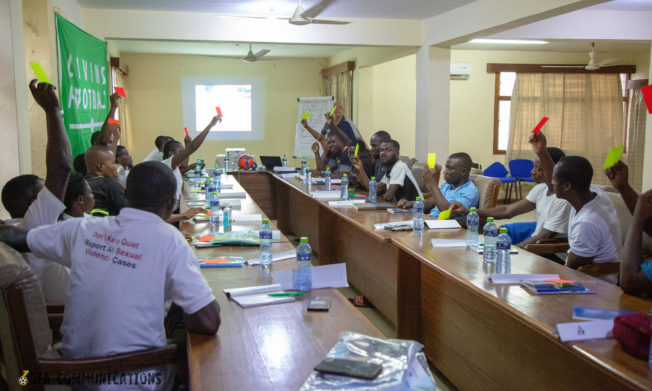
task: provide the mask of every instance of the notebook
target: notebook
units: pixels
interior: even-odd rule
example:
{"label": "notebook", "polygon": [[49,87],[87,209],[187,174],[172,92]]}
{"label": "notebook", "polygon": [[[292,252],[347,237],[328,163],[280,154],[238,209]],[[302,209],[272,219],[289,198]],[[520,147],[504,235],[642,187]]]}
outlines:
{"label": "notebook", "polygon": [[197,260],[201,268],[218,267],[239,267],[243,266],[244,261],[244,257],[225,257],[221,258],[202,258]]}
{"label": "notebook", "polygon": [[524,281],[520,283],[524,288],[536,294],[594,294],[596,292],[587,288],[581,284],[576,282],[568,283],[558,283],[542,281]]}
{"label": "notebook", "polygon": [[295,300],[295,298],[291,296],[269,296],[270,293],[282,293],[283,290],[280,284],[271,284],[273,285],[256,286],[240,288],[227,289],[223,289],[223,292],[232,300],[244,308],[272,304],[291,302]]}

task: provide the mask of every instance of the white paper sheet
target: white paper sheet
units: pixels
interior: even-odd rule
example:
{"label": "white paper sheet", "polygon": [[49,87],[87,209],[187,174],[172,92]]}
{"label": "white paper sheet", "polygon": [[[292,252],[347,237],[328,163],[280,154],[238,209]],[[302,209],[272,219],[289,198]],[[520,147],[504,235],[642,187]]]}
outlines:
{"label": "white paper sheet", "polygon": [[311,192],[311,196],[315,199],[320,200],[339,200],[341,196],[341,194],[340,190],[332,190],[328,191],[319,191]]}
{"label": "white paper sheet", "polygon": [[295,173],[283,173],[278,175],[284,179],[293,179],[297,177],[297,174]]}
{"label": "white paper sheet", "polygon": [[[340,263],[338,264],[316,266],[311,268],[312,274],[312,289],[349,287],[346,272],[346,263]],[[274,281],[277,283],[281,284],[283,290],[291,290],[296,289],[295,279],[296,269],[292,270],[282,270],[275,272]]]}
{"label": "white paper sheet", "polygon": [[559,274],[511,274],[493,273],[495,274],[490,274],[489,279],[495,284],[519,284],[523,281],[541,281],[551,279],[559,279]]}
{"label": "white paper sheet", "polygon": [[328,205],[332,207],[351,207],[355,204],[365,203],[365,200],[361,199],[353,199],[355,200],[350,200],[330,201],[329,200]]}
{"label": "white paper sheet", "polygon": [[463,239],[432,239],[430,244],[434,247],[466,247],[466,241]]}
{"label": "white paper sheet", "polygon": [[[296,250],[291,250],[287,251],[278,253],[274,253],[272,257],[272,262],[274,262],[282,260],[289,259],[296,257]],[[260,259],[261,258],[257,257],[255,258],[249,259],[245,262],[250,265],[256,265],[260,264]]]}
{"label": "white paper sheet", "polygon": [[456,229],[461,228],[460,224],[455,220],[425,220],[424,222],[427,224],[428,228],[433,229]]}
{"label": "white paper sheet", "polygon": [[563,342],[570,341],[575,341],[593,339],[600,339],[612,337],[612,333],[614,322],[613,318],[612,320],[601,320],[581,322],[564,323],[556,324],[557,332]]}
{"label": "white paper sheet", "polygon": [[398,221],[382,223],[374,224],[374,229],[377,231],[384,230],[387,225],[387,227],[396,226],[409,225],[411,226],[413,222],[412,220],[407,220],[403,221]]}
{"label": "white paper sheet", "polygon": [[233,213],[232,220],[234,222],[239,223],[248,222],[253,223],[255,222],[260,224],[262,221],[262,215],[260,214],[253,214],[237,212],[238,213]]}
{"label": "white paper sheet", "polygon": [[285,173],[292,172],[292,173],[296,172],[296,167],[290,167],[274,166],[273,171],[280,173]]}

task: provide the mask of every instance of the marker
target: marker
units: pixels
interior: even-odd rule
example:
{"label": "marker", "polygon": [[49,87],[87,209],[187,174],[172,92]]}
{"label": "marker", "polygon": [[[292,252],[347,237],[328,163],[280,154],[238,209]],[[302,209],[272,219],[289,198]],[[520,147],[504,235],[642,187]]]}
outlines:
{"label": "marker", "polygon": [[301,118],[302,119],[306,119],[311,115],[310,112],[306,112],[306,114],[305,112]]}
{"label": "marker", "polygon": [[218,105],[216,108],[216,111],[219,117],[223,117],[221,109]]}
{"label": "marker", "polygon": [[30,66],[39,81],[39,82],[52,84],[52,81],[51,81],[42,67],[39,62],[30,62]]}
{"label": "marker", "polygon": [[539,123],[537,125],[532,131],[533,135],[534,134],[538,133],[548,120],[550,118],[546,117],[543,117]]}
{"label": "marker", "polygon": [[281,293],[269,293],[268,296],[275,297],[295,297],[304,295],[304,292],[283,292]]}
{"label": "marker", "polygon": [[186,127],[184,127],[184,129],[186,136],[190,137],[189,136],[189,133]]}
{"label": "marker", "polygon": [[123,88],[119,87],[114,87],[115,92],[117,92],[122,98],[126,97],[126,94]]}
{"label": "marker", "polygon": [[329,115],[332,116],[333,116],[334,111],[336,110],[336,106],[333,106],[333,107]]}
{"label": "marker", "polygon": [[356,144],[356,147],[354,153],[354,157],[357,157],[358,156],[359,148],[359,144]]}
{"label": "marker", "polygon": [[119,126],[120,122],[119,120],[116,120],[112,118],[108,118],[108,123],[111,124],[118,124]]}

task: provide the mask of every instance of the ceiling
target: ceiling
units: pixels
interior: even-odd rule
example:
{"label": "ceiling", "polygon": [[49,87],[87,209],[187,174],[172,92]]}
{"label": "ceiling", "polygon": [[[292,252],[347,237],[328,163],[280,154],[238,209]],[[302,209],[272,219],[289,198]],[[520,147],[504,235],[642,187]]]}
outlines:
{"label": "ceiling", "polygon": [[593,6],[585,8],[585,10],[599,10],[622,11],[652,11],[652,0],[613,0]]}
{"label": "ceiling", "polygon": [[[226,15],[269,17],[290,17],[297,6],[299,0],[110,0],[77,0],[80,6],[88,8],[111,9],[125,9],[198,12],[211,12]],[[405,19],[423,19],[432,17],[473,2],[475,0],[336,0],[320,14],[318,18],[372,18]],[[317,4],[319,0],[304,0],[303,5],[306,10]]]}
{"label": "ceiling", "polygon": [[650,51],[650,41],[626,40],[547,40],[548,44],[533,45],[529,44],[502,44],[472,43],[468,42],[451,47],[454,49],[465,50],[508,50],[531,51],[566,52],[576,52],[589,51],[591,47],[591,43],[595,41],[595,51],[599,53],[602,52],[608,53],[646,51]]}

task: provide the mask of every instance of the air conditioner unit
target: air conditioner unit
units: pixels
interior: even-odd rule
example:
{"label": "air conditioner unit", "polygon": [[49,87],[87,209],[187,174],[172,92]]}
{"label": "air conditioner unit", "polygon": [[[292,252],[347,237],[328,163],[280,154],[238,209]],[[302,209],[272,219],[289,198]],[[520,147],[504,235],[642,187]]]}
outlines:
{"label": "air conditioner unit", "polygon": [[472,63],[451,63],[450,68],[450,80],[466,80],[470,77],[472,69]]}

